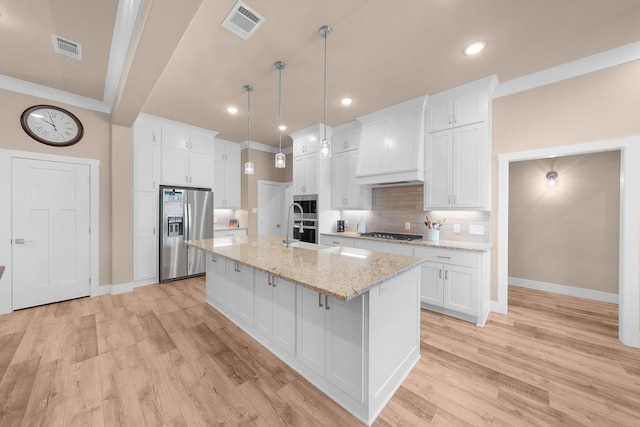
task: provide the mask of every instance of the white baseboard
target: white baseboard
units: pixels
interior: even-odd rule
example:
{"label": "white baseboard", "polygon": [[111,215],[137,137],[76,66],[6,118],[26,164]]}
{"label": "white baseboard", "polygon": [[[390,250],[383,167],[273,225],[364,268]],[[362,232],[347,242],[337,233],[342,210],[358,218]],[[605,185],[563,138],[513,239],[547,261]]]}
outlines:
{"label": "white baseboard", "polygon": [[126,283],[115,285],[111,285],[111,289],[110,293],[111,295],[115,295],[132,291],[134,287],[132,282],[128,282],[130,283]]}
{"label": "white baseboard", "polygon": [[560,294],[584,298],[599,301],[618,304],[619,300],[618,294],[611,293],[556,284],[531,280],[511,277],[509,277],[508,283],[510,285]]}

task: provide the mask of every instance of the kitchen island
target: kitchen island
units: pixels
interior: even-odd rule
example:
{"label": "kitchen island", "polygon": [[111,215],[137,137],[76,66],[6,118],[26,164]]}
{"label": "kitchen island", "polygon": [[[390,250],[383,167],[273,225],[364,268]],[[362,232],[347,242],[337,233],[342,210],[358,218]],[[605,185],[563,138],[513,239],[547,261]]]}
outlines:
{"label": "kitchen island", "polygon": [[186,245],[208,252],[206,286],[207,302],[365,424],[371,425],[420,358],[420,267],[422,259],[352,248],[330,247],[302,243],[297,247],[288,247],[277,237],[250,238],[245,236],[191,241]]}

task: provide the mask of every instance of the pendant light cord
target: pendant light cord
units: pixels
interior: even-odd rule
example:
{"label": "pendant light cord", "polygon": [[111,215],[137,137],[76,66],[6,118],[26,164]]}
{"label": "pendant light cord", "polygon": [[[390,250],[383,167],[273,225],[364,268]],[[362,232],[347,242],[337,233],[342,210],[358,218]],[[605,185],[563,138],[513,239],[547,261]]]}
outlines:
{"label": "pendant light cord", "polygon": [[253,91],[252,85],[248,85],[244,87],[247,92],[248,96],[248,109],[247,107],[248,115],[248,120],[247,129],[248,141],[247,139],[248,147],[248,162],[251,162],[250,155],[250,147],[251,117],[251,102],[250,97],[251,91]]}
{"label": "pendant light cord", "polygon": [[324,108],[323,112],[324,132],[324,140],[328,139],[327,138],[327,125],[326,121],[327,109],[327,39],[329,35],[329,28],[327,27],[324,34]]}
{"label": "pendant light cord", "polygon": [[281,146],[281,137],[282,133],[281,124],[281,83],[282,63],[279,67],[278,65],[279,74],[278,89],[279,93],[278,104],[278,119],[279,141],[279,148],[280,152],[282,151]]}

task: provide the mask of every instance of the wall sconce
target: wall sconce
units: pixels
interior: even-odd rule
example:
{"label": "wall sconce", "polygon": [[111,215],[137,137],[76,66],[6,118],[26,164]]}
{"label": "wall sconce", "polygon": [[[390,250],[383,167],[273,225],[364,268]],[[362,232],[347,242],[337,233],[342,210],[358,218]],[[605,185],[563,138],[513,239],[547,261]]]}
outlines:
{"label": "wall sconce", "polygon": [[549,187],[554,187],[556,184],[558,176],[558,173],[552,169],[552,170],[547,173],[546,175],[547,183]]}

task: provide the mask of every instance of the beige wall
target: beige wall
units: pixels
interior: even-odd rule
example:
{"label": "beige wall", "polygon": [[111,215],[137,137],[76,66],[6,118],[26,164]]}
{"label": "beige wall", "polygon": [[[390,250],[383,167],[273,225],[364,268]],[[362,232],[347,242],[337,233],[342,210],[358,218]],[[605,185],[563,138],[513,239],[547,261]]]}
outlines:
{"label": "beige wall", "polygon": [[292,181],[292,162],[293,160],[291,155],[286,155],[286,168],[282,169],[275,168],[275,154],[257,150],[251,150],[251,159],[255,166],[255,175],[244,175],[244,164],[247,160],[248,150],[244,149],[241,157],[242,165],[241,164],[242,177],[241,185],[242,191],[242,209],[247,212],[247,225],[249,235],[257,235],[257,214],[253,212],[253,208],[258,208],[258,181],[287,182]]}
{"label": "beige wall", "polygon": [[497,256],[498,246],[497,225],[500,220],[498,213],[498,155],[526,150],[612,139],[640,134],[640,60],[630,63],[521,93],[493,100],[492,189],[492,230],[491,241],[494,245],[491,267],[491,295],[493,300],[497,300]]}
{"label": "beige wall", "polygon": [[[511,163],[509,183],[509,277],[531,280],[618,294],[618,263],[620,187],[620,151],[599,153]],[[556,186],[548,187],[545,175],[552,167],[559,174]]]}
{"label": "beige wall", "polygon": [[[88,110],[10,91],[0,89],[0,148],[100,160],[99,230],[100,234],[99,244],[100,256],[99,262],[100,274],[100,284],[111,284],[112,276],[111,189],[112,185],[111,176],[111,128],[109,115]],[[39,143],[26,135],[20,124],[20,116],[25,109],[36,104],[53,104],[67,109],[77,116],[84,125],[84,137],[79,143],[68,147],[52,147]],[[113,248],[114,252],[118,252],[120,245],[130,252],[131,240],[124,242],[118,242],[118,248]],[[126,197],[130,199],[130,180],[125,189]],[[130,142],[127,146],[130,151]]]}

